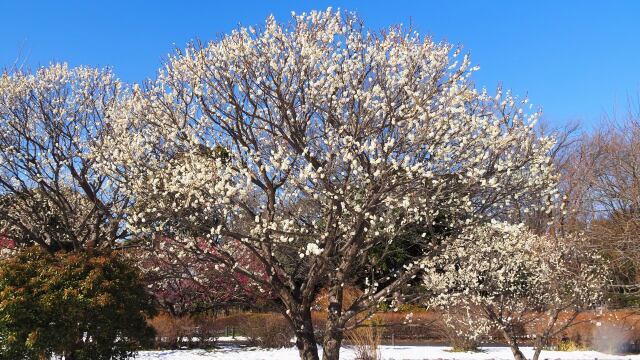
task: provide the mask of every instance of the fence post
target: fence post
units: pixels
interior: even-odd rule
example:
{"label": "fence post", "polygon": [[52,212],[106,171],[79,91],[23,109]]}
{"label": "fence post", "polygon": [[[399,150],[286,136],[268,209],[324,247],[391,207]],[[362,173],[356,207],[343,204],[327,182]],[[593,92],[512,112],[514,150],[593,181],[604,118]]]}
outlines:
{"label": "fence post", "polygon": [[395,334],[396,333],[392,332],[391,337],[391,343],[393,344],[391,344],[394,348],[395,346]]}

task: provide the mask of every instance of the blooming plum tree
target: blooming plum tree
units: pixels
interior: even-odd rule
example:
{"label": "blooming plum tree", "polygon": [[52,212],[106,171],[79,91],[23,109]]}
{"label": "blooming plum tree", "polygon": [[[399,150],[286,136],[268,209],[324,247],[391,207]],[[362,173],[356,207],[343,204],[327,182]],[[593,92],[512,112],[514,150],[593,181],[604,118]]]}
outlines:
{"label": "blooming plum tree", "polygon": [[[356,315],[388,300],[420,272],[421,257],[437,248],[435,229],[460,229],[488,218],[502,218],[555,200],[555,174],[548,155],[554,139],[536,136],[533,128],[537,114],[526,114],[521,107],[526,103],[500,91],[494,97],[475,89],[469,78],[473,71],[469,58],[447,43],[440,43],[394,26],[382,32],[369,32],[355,14],[330,10],[293,15],[287,25],[268,17],[264,28],[240,28],[210,44],[194,43],[171,56],[155,80],[134,89],[110,115],[110,139],[96,148],[101,157],[101,169],[121,184],[134,203],[127,213],[130,229],[146,234],[163,233],[182,243],[182,250],[173,254],[209,253],[200,260],[213,263],[231,273],[242,274],[279,298],[283,313],[294,329],[301,358],[308,360],[319,358],[311,316],[311,306],[322,287],[328,289],[328,317],[322,340],[324,359],[337,359],[345,327]],[[377,272],[378,264],[387,263],[395,248],[391,245],[408,227],[425,229],[412,240],[422,251],[393,264],[395,268]],[[348,305],[343,304],[343,290],[364,267],[368,272],[365,290]],[[248,254],[262,266],[247,269],[240,260]]]}
{"label": "blooming plum tree", "polygon": [[116,103],[121,86],[110,71],[87,68],[69,68],[64,64],[55,64],[30,74],[18,71],[5,73],[0,76],[0,234],[17,245],[37,245],[50,252],[111,245],[117,240],[126,236],[121,220],[118,216],[129,203],[127,197],[110,184],[106,177],[97,173],[90,155],[90,147],[100,142],[107,109]]}
{"label": "blooming plum tree", "polygon": [[473,339],[486,334],[495,329],[510,346],[516,360],[526,359],[519,348],[519,337],[524,335],[523,330],[535,335],[533,360],[537,360],[544,346],[549,345],[549,340],[574,324],[579,313],[602,302],[607,278],[606,268],[599,256],[583,239],[576,235],[558,238],[533,234],[521,225],[493,222],[486,225],[468,229],[447,244],[443,251],[425,261],[424,283],[431,293],[430,304],[451,311],[463,318],[467,337]]}

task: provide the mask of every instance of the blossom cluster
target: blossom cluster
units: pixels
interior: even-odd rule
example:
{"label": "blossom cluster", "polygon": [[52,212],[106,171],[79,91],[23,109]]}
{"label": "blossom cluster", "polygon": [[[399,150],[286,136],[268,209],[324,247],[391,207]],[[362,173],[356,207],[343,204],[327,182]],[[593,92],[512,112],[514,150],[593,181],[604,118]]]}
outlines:
{"label": "blossom cluster", "polygon": [[112,185],[93,167],[92,147],[100,143],[108,109],[116,105],[122,85],[110,71],[84,67],[70,68],[65,64],[55,64],[30,73],[19,71],[3,73],[0,78],[0,233],[20,245],[36,243],[50,251],[65,246],[76,248],[88,242],[112,244],[120,235],[120,225],[116,214],[129,204]]}
{"label": "blossom cluster", "polygon": [[604,299],[604,291],[607,278],[606,267],[598,254],[587,246],[586,242],[578,235],[557,238],[547,235],[536,235],[523,226],[494,221],[486,225],[468,229],[451,241],[441,253],[423,261],[425,272],[423,277],[425,285],[433,294],[429,301],[432,306],[463,315],[466,322],[474,325],[465,327],[473,338],[488,334],[491,329],[508,330],[524,324],[536,329],[550,325],[557,326],[544,317],[556,312],[585,310],[600,304]]}
{"label": "blossom cluster", "polygon": [[[329,272],[328,264],[345,254],[335,250],[353,247],[359,257],[375,246],[391,242],[406,226],[420,222],[427,228],[441,222],[451,227],[463,227],[491,217],[500,218],[535,207],[550,205],[556,196],[554,169],[548,156],[554,139],[535,137],[534,127],[538,113],[528,114],[521,109],[526,102],[500,90],[495,96],[473,88],[470,77],[474,70],[468,57],[450,45],[393,27],[381,35],[368,32],[353,14],[331,10],[294,15],[287,26],[270,17],[262,29],[242,28],[206,45],[193,44],[172,56],[153,82],[143,88],[137,87],[110,113],[112,134],[100,152],[103,171],[120,180],[125,190],[139,205],[131,208],[128,226],[137,231],[170,230],[193,244],[198,236],[222,244],[230,238],[251,249],[271,267],[301,260]],[[216,156],[214,149],[223,149],[226,157]],[[418,263],[399,268],[398,274]]]}

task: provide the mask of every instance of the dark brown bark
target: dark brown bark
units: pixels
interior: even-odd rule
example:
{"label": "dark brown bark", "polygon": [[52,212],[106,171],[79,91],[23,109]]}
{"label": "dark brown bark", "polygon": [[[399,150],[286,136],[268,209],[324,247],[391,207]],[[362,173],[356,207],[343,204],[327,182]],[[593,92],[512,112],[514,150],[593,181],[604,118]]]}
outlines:
{"label": "dark brown bark", "polygon": [[[328,310],[323,341],[323,360],[338,360],[342,341],[344,335],[342,310],[344,295],[343,282],[344,284],[344,273],[341,266],[341,270],[336,273],[328,293]],[[348,258],[345,265],[343,261],[343,267],[348,267]]]}
{"label": "dark brown bark", "polygon": [[342,336],[331,336],[329,337],[325,336],[325,340],[323,341],[322,348],[322,360],[336,360],[340,359],[340,347],[342,344]]}
{"label": "dark brown bark", "polygon": [[325,333],[323,339],[323,360],[339,360],[339,354],[343,337],[343,330],[339,322],[339,318],[334,312],[333,316],[332,314],[331,304],[329,307],[329,314],[327,318],[327,322],[325,328]]}
{"label": "dark brown bark", "polygon": [[318,350],[313,333],[305,332],[300,332],[296,331],[296,346],[298,349],[301,360],[319,360]]}
{"label": "dark brown bark", "polygon": [[533,354],[532,360],[538,360],[542,350],[542,346],[539,346],[535,347],[534,356]]}
{"label": "dark brown bark", "polygon": [[518,344],[514,341],[509,344],[515,360],[527,360],[519,348]]}
{"label": "dark brown bark", "polygon": [[505,340],[509,345],[514,357],[514,360],[527,360],[519,348],[519,346],[515,337],[515,335],[511,334],[507,331],[503,329],[501,332]]}
{"label": "dark brown bark", "polygon": [[318,349],[315,337],[310,308],[306,305],[302,310],[295,313],[291,313],[291,309],[289,313],[284,315],[291,323],[294,328],[294,332],[296,337],[296,344],[301,360],[319,360]]}

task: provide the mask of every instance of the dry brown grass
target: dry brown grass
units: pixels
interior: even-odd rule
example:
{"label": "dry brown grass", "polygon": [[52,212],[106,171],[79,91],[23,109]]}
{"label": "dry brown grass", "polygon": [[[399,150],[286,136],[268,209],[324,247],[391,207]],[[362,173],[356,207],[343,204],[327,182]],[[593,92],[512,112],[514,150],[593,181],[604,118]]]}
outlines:
{"label": "dry brown grass", "polygon": [[167,314],[161,314],[148,321],[155,330],[156,332],[156,346],[162,348],[177,348],[183,346],[187,346],[191,339],[192,339],[190,335],[195,327],[193,320],[188,317],[173,317]]}
{"label": "dry brown grass", "polygon": [[616,310],[600,312],[592,311],[581,314],[576,320],[577,324],[569,328],[557,337],[556,340],[560,346],[563,341],[569,340],[582,348],[589,348],[603,352],[609,353],[640,352],[640,313],[632,310]]}
{"label": "dry brown grass", "polygon": [[[247,336],[249,342],[257,346],[270,347],[291,346],[290,340],[294,336],[286,320],[279,313],[239,313],[228,316],[216,317],[206,315],[174,318],[167,314],[161,314],[149,321],[157,333],[157,346],[163,348],[192,347],[212,347],[217,336],[225,333],[225,329],[233,329],[235,334]],[[577,324],[567,329],[555,337],[550,345],[560,348],[591,348],[611,353],[633,351],[640,351],[640,313],[629,310],[617,310],[600,312],[593,311],[580,314],[576,320]],[[474,344],[466,342],[464,337],[457,339],[442,325],[442,315],[433,311],[421,311],[417,309],[410,317],[408,313],[394,312],[376,313],[374,320],[378,323],[377,330],[385,330],[378,333],[367,334],[368,327],[361,327],[354,335],[360,339],[349,338],[350,334],[346,335],[346,342],[372,344],[393,337],[398,341],[407,340],[423,340],[445,342],[460,350],[473,349]],[[317,336],[321,340],[326,320],[326,312],[313,312],[312,317]],[[501,342],[501,338],[494,334],[488,336],[487,341]],[[523,335],[535,333],[536,329],[529,327]]]}
{"label": "dry brown grass", "polygon": [[149,324],[156,330],[156,346],[160,348],[170,348],[172,349],[184,347],[191,348],[195,347],[206,348],[214,346],[219,333],[215,323],[215,318],[206,315],[174,317],[166,313],[162,313],[149,320]]}
{"label": "dry brown grass", "polygon": [[246,336],[250,344],[264,348],[277,348],[288,347],[292,345],[291,341],[294,335],[289,323],[281,314],[275,313],[266,313],[260,314],[256,313],[254,314],[248,314],[245,319],[241,321],[239,325],[241,333]]}
{"label": "dry brown grass", "polygon": [[[356,298],[362,294],[362,290],[349,286],[345,286],[343,294],[343,308],[347,308],[352,305]],[[314,302],[314,307],[323,311],[328,308],[328,289],[322,289]]]}
{"label": "dry brown grass", "polygon": [[381,343],[383,332],[382,324],[380,320],[375,318],[368,321],[356,328],[347,332],[346,337],[347,341],[353,346],[357,360],[377,360],[381,359],[381,355],[379,351],[379,347]]}
{"label": "dry brown grass", "polygon": [[440,314],[433,311],[418,310],[409,313],[395,312],[386,312],[376,313],[376,318],[380,320],[385,326],[386,331],[384,335],[387,339],[393,337],[398,340],[407,339],[417,339],[439,341],[446,340],[437,324],[441,318]]}

